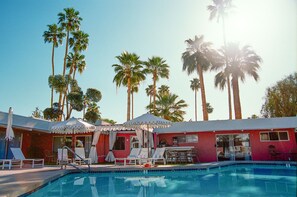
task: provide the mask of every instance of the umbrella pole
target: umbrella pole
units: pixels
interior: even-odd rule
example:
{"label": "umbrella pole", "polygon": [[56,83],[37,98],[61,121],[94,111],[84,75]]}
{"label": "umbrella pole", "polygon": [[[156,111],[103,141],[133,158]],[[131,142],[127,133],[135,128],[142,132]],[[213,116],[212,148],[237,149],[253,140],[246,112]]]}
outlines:
{"label": "umbrella pole", "polygon": [[5,159],[7,159],[8,155],[8,154],[9,140],[6,140],[5,147]]}
{"label": "umbrella pole", "polygon": [[147,124],[147,140],[148,154],[148,159],[150,156],[150,154],[149,145],[150,147],[149,142],[149,127]]}

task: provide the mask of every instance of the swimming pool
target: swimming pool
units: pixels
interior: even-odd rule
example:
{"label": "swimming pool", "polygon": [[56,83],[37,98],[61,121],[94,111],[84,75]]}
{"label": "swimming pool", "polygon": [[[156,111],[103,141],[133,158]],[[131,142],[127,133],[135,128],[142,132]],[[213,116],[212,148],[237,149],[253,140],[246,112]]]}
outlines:
{"label": "swimming pool", "polygon": [[69,174],[54,181],[48,184],[44,187],[29,195],[30,197],[41,196],[69,196],[80,197],[91,196],[95,197],[116,196],[126,197],[139,196],[168,196],[173,197],[178,196],[184,196],[188,197],[195,196],[216,196],[214,197],[228,196],[232,197],[259,196],[263,197],[268,196],[277,196],[296,197],[296,166],[253,165],[241,164],[243,165],[233,165],[225,167],[216,168],[201,170],[156,171],[128,172],[88,173],[90,174],[76,173]]}

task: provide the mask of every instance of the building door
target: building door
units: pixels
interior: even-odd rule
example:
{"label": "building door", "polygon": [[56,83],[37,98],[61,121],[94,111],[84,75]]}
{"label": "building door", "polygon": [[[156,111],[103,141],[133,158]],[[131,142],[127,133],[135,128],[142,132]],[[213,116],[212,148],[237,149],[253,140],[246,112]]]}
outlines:
{"label": "building door", "polygon": [[229,135],[216,135],[217,158],[218,161],[235,160],[251,160],[251,154],[250,141],[249,134],[231,134],[233,135],[227,134]]}

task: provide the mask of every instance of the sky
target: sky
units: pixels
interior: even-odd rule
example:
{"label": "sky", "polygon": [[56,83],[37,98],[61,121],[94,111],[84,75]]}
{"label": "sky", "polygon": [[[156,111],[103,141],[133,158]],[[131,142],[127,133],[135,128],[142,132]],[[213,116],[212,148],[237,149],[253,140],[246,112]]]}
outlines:
{"label": "sky", "polygon": [[[61,12],[66,8],[72,7],[79,11],[82,18],[81,30],[89,34],[89,47],[85,53],[87,65],[86,69],[82,75],[77,75],[78,82],[84,92],[89,88],[96,88],[102,92],[102,100],[98,103],[100,107],[101,117],[114,120],[118,123],[126,122],[126,87],[117,88],[113,80],[115,73],[112,65],[119,63],[115,57],[126,51],[138,54],[141,60],[146,60],[154,56],[159,56],[165,59],[170,68],[170,78],[158,80],[157,86],[168,85],[172,93],[176,94],[189,105],[186,109],[185,121],[194,120],[194,93],[190,88],[190,82],[197,74],[188,75],[182,71],[182,64],[181,55],[186,49],[185,39],[194,39],[195,35],[204,35],[205,40],[213,43],[214,48],[219,48],[223,45],[222,24],[216,20],[210,21],[207,5],[212,4],[212,0],[140,0],[43,0],[11,0],[0,2],[0,21],[1,27],[0,46],[0,111],[7,112],[10,106],[14,109],[14,113],[25,116],[30,116],[36,107],[42,110],[50,106],[50,89],[48,85],[48,77],[51,73],[51,44],[45,43],[42,36],[48,25],[58,22],[57,14]],[[260,115],[261,106],[264,102],[265,90],[274,85],[278,81],[297,71],[297,0],[232,0],[235,7],[226,20],[227,42],[238,42],[240,46],[249,45],[264,60],[259,71],[260,80],[256,82],[250,77],[246,77],[245,83],[239,83],[243,118],[248,118],[253,114]],[[209,116],[209,120],[221,120],[228,119],[228,111],[227,92],[214,88],[214,80],[215,72],[205,72],[205,79],[206,99],[215,110]],[[152,76],[147,76],[146,81],[142,82],[139,88],[139,93],[135,95],[134,117],[147,113],[145,107],[149,104],[149,99],[146,95],[145,88],[152,83]],[[65,44],[56,49],[56,71],[61,73],[65,48]],[[201,100],[199,95],[198,100],[198,120],[202,120]],[[82,112],[74,112],[73,116],[82,118]],[[56,94],[54,100],[59,100]]]}

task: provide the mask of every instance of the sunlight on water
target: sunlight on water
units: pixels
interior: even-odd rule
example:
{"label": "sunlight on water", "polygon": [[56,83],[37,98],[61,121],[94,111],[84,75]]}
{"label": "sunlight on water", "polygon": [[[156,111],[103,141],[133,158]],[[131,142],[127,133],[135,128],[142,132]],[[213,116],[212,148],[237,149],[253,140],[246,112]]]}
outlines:
{"label": "sunlight on water", "polygon": [[102,173],[80,174],[70,174],[55,181],[28,196],[72,196],[77,197],[90,196],[94,197],[121,196],[133,197],[134,196],[168,196],[172,197],[183,196],[213,196],[217,197],[224,196],[236,197],[249,196],[276,196],[296,197],[296,167],[292,168],[282,168],[278,169],[273,166],[255,166],[240,165],[213,169],[197,171],[156,172],[149,172],[144,175],[143,173]]}

